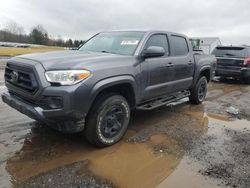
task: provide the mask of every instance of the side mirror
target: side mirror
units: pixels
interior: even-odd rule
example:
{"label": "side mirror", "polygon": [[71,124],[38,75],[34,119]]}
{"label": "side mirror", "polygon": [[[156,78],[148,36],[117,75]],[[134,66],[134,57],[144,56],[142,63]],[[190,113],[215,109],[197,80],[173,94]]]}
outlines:
{"label": "side mirror", "polygon": [[152,46],[148,47],[148,48],[144,50],[143,49],[142,56],[146,58],[149,57],[158,57],[163,56],[165,55],[165,51],[163,47],[155,46]]}

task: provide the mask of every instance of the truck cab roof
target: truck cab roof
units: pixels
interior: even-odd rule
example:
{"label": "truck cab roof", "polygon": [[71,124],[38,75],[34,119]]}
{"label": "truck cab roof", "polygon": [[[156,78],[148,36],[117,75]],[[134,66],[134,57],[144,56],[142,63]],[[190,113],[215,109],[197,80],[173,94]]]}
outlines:
{"label": "truck cab roof", "polygon": [[160,30],[144,29],[130,29],[126,30],[115,30],[103,31],[99,33],[108,32],[144,32],[146,34],[162,33],[170,34],[171,35],[175,35],[182,36],[186,38],[187,38],[187,36],[176,32],[172,32],[164,30]]}

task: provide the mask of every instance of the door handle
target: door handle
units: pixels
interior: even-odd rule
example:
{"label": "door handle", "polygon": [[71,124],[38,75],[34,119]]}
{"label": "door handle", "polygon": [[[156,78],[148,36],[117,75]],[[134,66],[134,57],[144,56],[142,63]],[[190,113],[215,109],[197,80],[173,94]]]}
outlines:
{"label": "door handle", "polygon": [[171,62],[170,62],[165,66],[168,67],[173,67],[175,65]]}
{"label": "door handle", "polygon": [[189,60],[188,65],[193,65],[193,63],[194,62],[190,61]]}
{"label": "door handle", "polygon": [[171,62],[168,63],[161,66],[159,67],[161,68],[165,68],[168,67],[166,68],[172,67],[175,65]]}

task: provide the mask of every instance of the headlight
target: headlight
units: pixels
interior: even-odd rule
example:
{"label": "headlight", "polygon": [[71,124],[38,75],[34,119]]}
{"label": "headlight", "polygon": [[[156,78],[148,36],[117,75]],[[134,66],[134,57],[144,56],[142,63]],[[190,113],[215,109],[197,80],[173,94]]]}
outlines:
{"label": "headlight", "polygon": [[53,83],[58,83],[62,85],[73,85],[85,79],[90,76],[91,73],[89,71],[85,70],[60,70],[56,71],[49,71],[45,73],[46,78],[48,82]]}

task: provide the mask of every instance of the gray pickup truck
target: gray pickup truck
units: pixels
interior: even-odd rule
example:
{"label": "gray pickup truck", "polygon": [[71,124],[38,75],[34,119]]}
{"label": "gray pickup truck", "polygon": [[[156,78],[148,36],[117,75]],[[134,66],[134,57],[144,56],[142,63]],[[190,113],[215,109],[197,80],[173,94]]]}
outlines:
{"label": "gray pickup truck", "polygon": [[199,104],[204,100],[207,90],[207,83],[213,78],[216,59],[213,55],[203,55],[194,53],[187,37],[181,34],[162,31],[113,31],[99,33],[88,40],[79,50],[71,51],[64,51],[24,55],[12,58],[8,61],[5,71],[5,81],[8,91],[2,95],[2,100],[6,103],[20,112],[38,121],[64,132],[78,132],[82,131],[88,141],[99,147],[109,146],[119,141],[125,133],[129,123],[131,109],[150,110],[189,96],[191,104]]}

